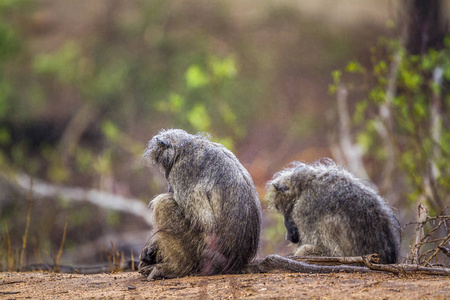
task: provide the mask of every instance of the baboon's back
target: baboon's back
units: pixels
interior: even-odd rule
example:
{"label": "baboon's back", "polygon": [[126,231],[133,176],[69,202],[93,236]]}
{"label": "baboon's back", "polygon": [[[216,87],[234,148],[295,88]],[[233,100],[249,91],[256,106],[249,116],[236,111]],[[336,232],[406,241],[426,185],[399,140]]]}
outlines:
{"label": "baboon's back", "polygon": [[336,228],[328,228],[322,229],[328,231],[327,236],[344,237],[340,242],[344,250],[344,255],[357,255],[375,253],[379,254],[381,263],[396,263],[398,256],[399,243],[398,230],[398,223],[394,215],[384,202],[385,201],[371,189],[365,186],[353,178],[349,178],[344,172],[336,174],[327,174],[320,176],[320,180],[312,181],[304,191],[302,198],[307,199],[303,202],[303,207],[298,209],[299,214],[298,218],[308,228],[308,223],[320,224],[332,220],[337,224]]}
{"label": "baboon's back", "polygon": [[177,200],[188,199],[190,194],[197,193],[205,195],[212,211],[214,221],[212,232],[206,232],[207,240],[205,251],[206,255],[201,272],[205,274],[228,273],[236,273],[255,256],[259,246],[259,241],[261,221],[261,208],[253,182],[249,174],[232,153],[221,145],[205,140],[198,140],[192,145],[196,150],[187,148],[182,155],[191,156],[182,158],[174,166],[169,175],[169,182],[174,189],[174,193]]}

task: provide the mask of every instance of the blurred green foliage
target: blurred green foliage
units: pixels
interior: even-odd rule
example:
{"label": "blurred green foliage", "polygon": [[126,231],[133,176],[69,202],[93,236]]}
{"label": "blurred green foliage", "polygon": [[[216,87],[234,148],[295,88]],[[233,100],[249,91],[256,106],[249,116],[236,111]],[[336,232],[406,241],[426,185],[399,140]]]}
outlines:
{"label": "blurred green foliage", "polygon": [[[167,14],[169,4],[164,1],[143,2],[143,8],[137,17],[122,22],[117,19],[118,11],[113,6],[105,21],[107,27],[94,33],[97,39],[79,41],[74,39],[62,40],[57,48],[51,51],[30,53],[22,43],[30,41],[13,30],[15,20],[3,17],[0,22],[0,63],[9,64],[0,70],[0,124],[6,124],[0,128],[0,143],[5,146],[7,156],[11,154],[15,165],[33,174],[45,169],[46,178],[54,182],[68,182],[77,173],[105,175],[111,171],[106,167],[117,156],[107,151],[91,151],[92,145],[80,143],[82,136],[94,121],[102,126],[94,129],[119,151],[123,149],[137,156],[143,150],[135,146],[130,132],[137,126],[155,128],[167,126],[180,127],[192,132],[204,131],[215,132],[215,139],[233,150],[235,141],[244,138],[248,117],[254,112],[255,104],[241,97],[242,83],[248,80],[239,75],[239,63],[232,52],[215,53],[212,47],[213,37],[208,31],[213,30],[220,31],[229,26],[219,7],[213,12],[225,28],[219,26],[215,29],[195,27],[181,35],[178,20],[182,12]],[[37,122],[46,117],[48,110],[62,109],[61,104],[72,106],[73,116],[60,116],[60,120],[68,120],[74,123],[71,128],[66,121],[54,124],[61,128],[57,134],[61,137],[60,141],[41,142],[39,152],[27,141],[10,141],[10,124],[23,120],[27,122]],[[21,5],[24,1],[10,1],[0,6],[2,17]],[[23,65],[22,61],[29,61],[30,65],[20,72],[10,72],[14,66]],[[84,120],[76,122],[85,111],[95,112]],[[26,80],[20,80],[24,71],[28,73]],[[167,24],[174,24],[168,27],[161,26],[162,19]],[[73,139],[63,144],[65,136]],[[245,107],[238,109],[243,101],[247,102]],[[57,117],[58,112],[54,111],[51,115]],[[144,124],[137,124],[142,120],[146,120]],[[60,112],[67,115],[67,109]],[[27,17],[19,14],[19,19]]]}
{"label": "blurred green foliage", "polygon": [[[155,108],[161,112],[176,115],[182,128],[191,128],[197,132],[226,131],[229,135],[224,137],[216,138],[216,140],[232,150],[234,149],[234,144],[232,140],[242,138],[245,134],[245,127],[238,123],[238,118],[235,112],[237,110],[230,107],[233,102],[233,95],[230,91],[237,89],[237,80],[238,72],[235,59],[231,56],[226,57],[222,59],[216,56],[211,56],[206,60],[204,67],[198,64],[194,64],[188,67],[185,73],[185,84],[180,87],[181,93],[170,92],[166,98],[156,103]],[[214,124],[220,124],[220,127]]]}
{"label": "blurred green foliage", "polygon": [[[424,197],[428,200],[429,207],[436,213],[443,209],[450,193],[450,169],[448,165],[450,158],[450,53],[450,37],[446,41],[447,47],[441,50],[431,49],[424,55],[410,55],[403,49],[398,41],[381,38],[378,47],[372,48],[371,67],[367,69],[357,62],[351,61],[345,69],[345,73],[336,70],[332,75],[334,83],[330,87],[330,92],[335,92],[341,83],[354,92],[364,90],[366,98],[356,103],[354,115],[354,125],[360,129],[356,139],[364,150],[366,157],[378,162],[372,164],[385,168],[388,161],[387,148],[380,135],[380,122],[389,130],[390,143],[394,144],[397,167],[402,170],[402,175],[407,179],[408,189],[407,197],[414,205]],[[389,94],[389,83],[395,80],[395,91],[391,100]],[[396,76],[391,72],[393,67],[397,67]],[[433,182],[427,182],[431,177]]]}

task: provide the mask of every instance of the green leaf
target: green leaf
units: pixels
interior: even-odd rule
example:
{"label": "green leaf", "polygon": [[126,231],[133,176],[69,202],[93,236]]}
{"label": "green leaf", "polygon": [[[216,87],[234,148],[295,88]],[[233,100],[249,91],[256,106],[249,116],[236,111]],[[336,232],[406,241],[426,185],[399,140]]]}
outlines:
{"label": "green leaf", "polygon": [[369,99],[372,101],[376,104],[380,104],[384,102],[385,100],[385,90],[381,87],[378,86],[370,91],[369,94]]}
{"label": "green leaf", "polygon": [[328,93],[331,95],[335,94],[337,90],[337,86],[334,84],[330,84],[328,88]]}
{"label": "green leaf", "polygon": [[159,111],[168,112],[175,114],[179,113],[183,110],[185,105],[185,101],[183,97],[179,94],[172,91],[169,95],[167,100],[160,101],[155,104],[155,108]]}
{"label": "green leaf", "polygon": [[387,65],[385,61],[379,61],[374,67],[374,74],[377,76],[383,76],[387,73],[388,69]]}
{"label": "green leaf", "polygon": [[75,153],[75,157],[76,165],[77,167],[80,172],[88,172],[91,170],[93,162],[94,162],[94,156],[90,150],[81,147],[77,147]]}
{"label": "green leaf", "polygon": [[119,129],[112,121],[108,120],[107,120],[103,122],[101,127],[102,131],[109,140],[113,141],[117,141],[120,139],[121,133]]}
{"label": "green leaf", "polygon": [[220,112],[226,124],[230,126],[230,127],[234,127],[236,123],[237,118],[235,114],[231,108],[225,103],[221,103],[220,106]]}
{"label": "green leaf", "polygon": [[356,124],[360,124],[364,121],[366,120],[365,114],[368,108],[369,104],[370,103],[366,100],[363,100],[356,103],[356,109],[353,117],[354,121]]}
{"label": "green leaf", "polygon": [[332,72],[332,76],[334,84],[337,85],[340,83],[340,79],[341,79],[342,72],[338,70],[336,70]]}
{"label": "green leaf", "polygon": [[405,85],[409,90],[413,91],[417,91],[422,83],[423,81],[423,77],[419,74],[415,72],[407,70],[402,70],[401,73],[401,77]]}
{"label": "green leaf", "polygon": [[357,144],[361,146],[363,149],[366,154],[371,148],[371,144],[372,146],[373,139],[368,133],[364,132],[357,134]]}
{"label": "green leaf", "polygon": [[189,122],[195,130],[200,131],[209,131],[211,123],[211,121],[207,111],[204,105],[199,103],[196,103],[192,110],[188,112],[187,118]]}
{"label": "green leaf", "polygon": [[351,61],[346,67],[346,71],[352,73],[358,73],[362,74],[366,72],[366,69],[359,63],[355,61]]}
{"label": "green leaf", "polygon": [[230,56],[222,60],[216,57],[211,57],[209,61],[209,63],[212,69],[214,75],[219,78],[232,78],[236,76],[237,74],[237,69],[236,64],[234,59]]}
{"label": "green leaf", "polygon": [[208,76],[205,73],[198,65],[191,65],[186,72],[185,76],[187,87],[191,89],[194,89],[202,87],[208,84],[209,82]]}

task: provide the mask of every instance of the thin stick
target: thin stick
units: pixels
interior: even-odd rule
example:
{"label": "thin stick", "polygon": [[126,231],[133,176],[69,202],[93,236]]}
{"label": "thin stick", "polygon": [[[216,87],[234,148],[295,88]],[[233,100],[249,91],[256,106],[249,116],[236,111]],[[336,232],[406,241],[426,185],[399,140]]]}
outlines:
{"label": "thin stick", "polygon": [[7,220],[5,224],[6,226],[6,230],[7,248],[7,259],[6,266],[8,271],[12,271],[13,270],[14,262],[14,256],[12,252],[11,241],[8,224]]}
{"label": "thin stick", "polygon": [[[428,216],[424,222],[431,222],[429,221],[438,220],[444,219],[442,220],[445,221],[445,219],[450,219],[450,215],[437,215],[439,216],[430,217]],[[419,224],[424,223],[420,221],[413,221],[408,223],[404,225],[407,226],[415,224]]]}
{"label": "thin stick", "polygon": [[68,224],[68,215],[66,215],[66,218],[63,233],[62,240],[60,246],[55,262],[54,272],[60,273],[60,262],[63,250],[64,242],[65,244],[66,235]]}
{"label": "thin stick", "polygon": [[121,251],[120,256],[119,269],[122,271],[124,269],[125,263],[125,256],[124,251]]}
{"label": "thin stick", "polygon": [[31,212],[33,204],[33,191],[32,187],[33,185],[33,181],[32,177],[30,177],[30,181],[29,200],[29,204],[28,208],[26,226],[22,242],[22,250],[20,256],[18,269],[19,273],[22,269],[25,252],[27,244],[27,240],[31,216]]}
{"label": "thin stick", "polygon": [[112,256],[112,268],[111,272],[113,273],[117,271],[116,256],[116,249],[114,244],[111,240],[111,244],[112,248],[111,250]]}
{"label": "thin stick", "polygon": [[432,258],[436,256],[439,251],[441,251],[440,248],[444,246],[450,239],[450,232],[446,237],[441,243],[435,250],[435,252],[424,262],[427,264],[429,264],[429,262]]}
{"label": "thin stick", "polygon": [[374,264],[370,262],[370,255],[366,256],[363,256],[364,262],[366,267],[372,270],[388,272],[405,275],[410,274],[424,274],[431,275],[450,276],[450,268],[440,267],[426,267],[418,265],[408,264]]}
{"label": "thin stick", "polygon": [[133,250],[134,249],[130,248],[131,256],[131,267],[132,271],[136,271],[135,270],[134,255]]}

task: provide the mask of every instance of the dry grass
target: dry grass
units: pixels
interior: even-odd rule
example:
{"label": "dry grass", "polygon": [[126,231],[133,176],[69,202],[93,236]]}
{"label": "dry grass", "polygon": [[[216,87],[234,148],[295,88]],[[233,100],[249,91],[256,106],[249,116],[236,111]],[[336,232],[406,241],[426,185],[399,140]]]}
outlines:
{"label": "dry grass", "polygon": [[68,224],[68,215],[66,215],[66,218],[63,233],[62,239],[58,253],[54,262],[54,272],[58,273],[62,270],[60,270],[61,262],[61,258],[65,241],[66,237],[67,230]]}

